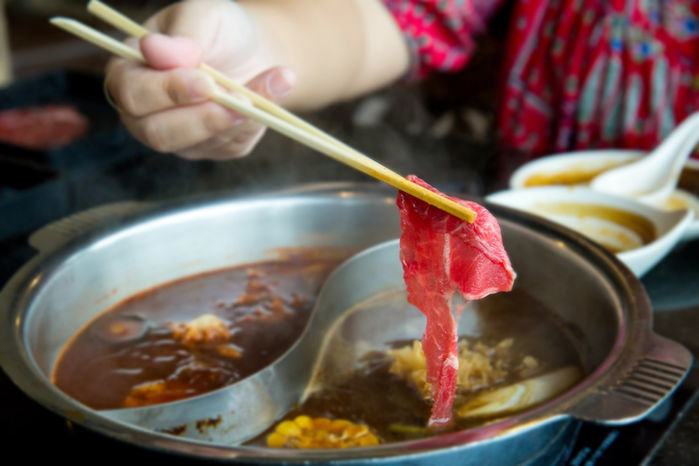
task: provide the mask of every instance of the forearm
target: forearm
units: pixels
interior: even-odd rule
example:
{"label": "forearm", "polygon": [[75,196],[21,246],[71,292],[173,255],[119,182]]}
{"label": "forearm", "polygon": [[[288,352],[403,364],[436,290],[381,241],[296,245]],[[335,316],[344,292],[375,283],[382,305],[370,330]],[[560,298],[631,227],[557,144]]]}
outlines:
{"label": "forearm", "polygon": [[298,80],[294,89],[284,102],[286,106],[296,109],[314,108],[362,94],[386,85],[402,76],[408,68],[409,57],[408,50],[400,31],[380,0],[240,0],[238,2],[253,19],[259,29],[260,36],[275,63],[288,66],[296,73]]}

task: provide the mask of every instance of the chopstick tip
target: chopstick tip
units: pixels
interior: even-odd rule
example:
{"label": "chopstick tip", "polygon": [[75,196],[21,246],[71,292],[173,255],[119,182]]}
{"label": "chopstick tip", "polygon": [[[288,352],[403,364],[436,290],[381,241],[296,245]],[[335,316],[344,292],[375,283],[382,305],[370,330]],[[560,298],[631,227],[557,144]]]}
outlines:
{"label": "chopstick tip", "polygon": [[59,26],[70,24],[75,22],[75,21],[69,18],[61,16],[54,16],[49,19],[49,22],[54,25]]}
{"label": "chopstick tip", "polygon": [[89,0],[86,7],[88,11],[92,11],[95,7],[98,7],[104,5],[98,0]]}
{"label": "chopstick tip", "polygon": [[468,208],[461,206],[457,211],[448,212],[461,220],[471,224],[475,221],[477,216],[476,212]]}

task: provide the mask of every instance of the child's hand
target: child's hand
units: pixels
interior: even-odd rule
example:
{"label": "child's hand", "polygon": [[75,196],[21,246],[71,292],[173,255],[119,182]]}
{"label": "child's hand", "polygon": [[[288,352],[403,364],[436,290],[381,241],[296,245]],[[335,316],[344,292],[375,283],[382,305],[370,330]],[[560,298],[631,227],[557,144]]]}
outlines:
{"label": "child's hand", "polygon": [[296,76],[287,68],[275,67],[275,60],[263,41],[258,37],[252,20],[235,2],[216,0],[178,3],[156,14],[144,25],[150,30],[164,34],[150,34],[140,41],[140,47],[150,67],[122,59],[112,59],[107,68],[107,88],[121,111],[123,122],[136,138],[157,151],[172,152],[190,159],[222,159],[243,156],[250,152],[263,133],[264,127],[210,101],[206,98],[216,86],[210,77],[195,67],[204,62],[273,101],[280,101],[292,88]]}

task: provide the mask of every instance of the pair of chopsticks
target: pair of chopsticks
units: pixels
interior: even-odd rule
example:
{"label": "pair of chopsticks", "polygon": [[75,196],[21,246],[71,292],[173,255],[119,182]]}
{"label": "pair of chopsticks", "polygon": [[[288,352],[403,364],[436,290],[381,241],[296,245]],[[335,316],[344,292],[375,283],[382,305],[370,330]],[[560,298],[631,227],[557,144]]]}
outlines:
{"label": "pair of chopsticks", "polygon": [[[245,96],[249,103],[223,90],[212,92],[210,99],[247,117],[261,123],[286,136],[310,147],[336,160],[390,185],[470,223],[476,218],[476,212],[410,181],[358,151],[350,147],[270,101],[207,65],[203,63],[198,67],[211,76],[222,87]],[[55,17],[49,21],[53,24],[120,57],[146,64],[145,60],[140,51],[114,39],[78,21],[69,18]],[[97,0],[91,0],[88,4],[88,11],[119,30],[133,37],[140,38],[148,34],[148,30],[112,8]]]}

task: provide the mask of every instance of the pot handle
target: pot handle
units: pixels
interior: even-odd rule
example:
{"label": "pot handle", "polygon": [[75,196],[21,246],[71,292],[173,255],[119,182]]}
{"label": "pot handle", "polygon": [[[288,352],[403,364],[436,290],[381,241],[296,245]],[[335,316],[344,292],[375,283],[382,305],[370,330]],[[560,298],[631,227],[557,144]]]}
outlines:
{"label": "pot handle", "polygon": [[136,201],[123,201],[99,206],[62,218],[43,227],[29,236],[28,243],[39,252],[44,253],[53,251],[68,243],[73,239],[96,229],[119,221],[126,217],[140,212],[152,206],[152,203]]}
{"label": "pot handle", "polygon": [[651,332],[646,350],[641,352],[637,360],[621,374],[612,370],[617,376],[608,378],[599,385],[596,392],[582,400],[570,410],[570,414],[578,419],[605,424],[626,424],[642,418],[648,414],[673,392],[687,374],[692,364],[692,354],[682,345]]}

